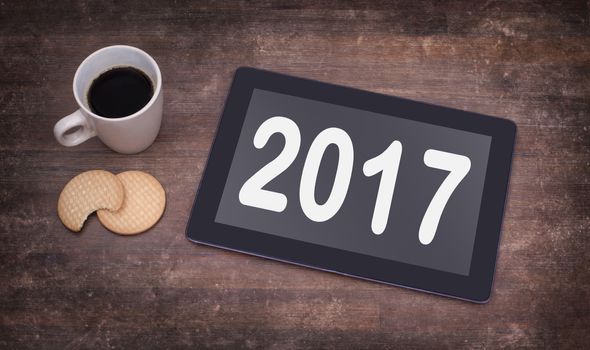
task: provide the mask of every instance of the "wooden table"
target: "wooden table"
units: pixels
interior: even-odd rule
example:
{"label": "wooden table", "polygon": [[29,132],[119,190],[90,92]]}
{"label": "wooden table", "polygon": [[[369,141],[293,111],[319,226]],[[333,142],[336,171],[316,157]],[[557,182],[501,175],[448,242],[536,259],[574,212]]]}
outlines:
{"label": "wooden table", "polygon": [[[585,1],[552,2],[442,1],[338,1],[196,3],[180,1],[168,4],[147,0],[126,2],[1,2],[0,13],[0,348],[176,348],[193,347],[224,348],[408,348],[587,347],[590,339],[590,33],[589,4]],[[234,69],[243,64],[511,119],[518,123],[518,137],[492,298],[488,304],[480,305],[359,280],[189,243],[183,233]],[[139,155],[116,155],[95,138],[73,149],[60,146],[51,135],[55,121],[76,109],[71,84],[77,65],[93,51],[104,46],[121,43],[138,46],[157,58],[164,77],[165,113],[161,131],[153,146]],[[117,172],[129,169],[145,170],[156,176],[166,187],[168,202],[164,217],[153,230],[135,237],[120,237],[106,231],[92,215],[79,235],[69,232],[56,217],[56,202],[63,185],[79,172],[99,168]]]}

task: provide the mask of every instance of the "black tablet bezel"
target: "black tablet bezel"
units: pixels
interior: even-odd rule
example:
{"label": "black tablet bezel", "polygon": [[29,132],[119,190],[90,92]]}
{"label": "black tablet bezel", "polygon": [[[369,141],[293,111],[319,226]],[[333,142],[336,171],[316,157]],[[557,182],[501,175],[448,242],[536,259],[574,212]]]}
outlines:
{"label": "black tablet bezel", "polygon": [[[186,230],[187,237],[190,241],[237,251],[254,255],[371,280],[477,302],[486,302],[490,296],[501,229],[516,131],[516,126],[512,121],[360,90],[246,67],[236,70],[204,172],[195,199]],[[252,92],[256,88],[359,109],[461,130],[491,136],[491,145],[470,271],[468,276],[441,271],[300,241],[214,222]]]}

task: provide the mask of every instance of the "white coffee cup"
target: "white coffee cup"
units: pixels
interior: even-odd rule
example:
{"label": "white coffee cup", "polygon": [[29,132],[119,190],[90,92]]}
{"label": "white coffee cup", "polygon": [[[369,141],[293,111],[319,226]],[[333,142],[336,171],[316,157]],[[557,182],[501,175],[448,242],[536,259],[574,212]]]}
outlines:
{"label": "white coffee cup", "polygon": [[[145,52],[137,48],[123,45],[116,45],[103,48],[93,53],[82,62],[76,71],[73,82],[73,88],[74,96],[79,107],[77,111],[59,120],[54,127],[54,134],[58,142],[65,146],[75,146],[97,135],[103,143],[116,152],[128,154],[141,152],[150,146],[154,141],[160,129],[163,107],[162,80],[161,73],[157,64],[153,58]],[[128,66],[137,68],[146,74],[151,81],[154,91],[152,98],[142,109],[128,116],[117,118],[106,118],[92,112],[89,106],[87,95],[88,90],[94,79],[107,70],[117,67],[126,67]],[[67,133],[75,128],[79,129],[69,133]]]}

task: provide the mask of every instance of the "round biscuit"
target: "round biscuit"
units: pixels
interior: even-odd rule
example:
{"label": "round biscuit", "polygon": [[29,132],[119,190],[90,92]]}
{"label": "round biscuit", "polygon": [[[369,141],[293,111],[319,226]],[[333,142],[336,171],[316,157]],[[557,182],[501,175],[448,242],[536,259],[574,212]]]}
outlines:
{"label": "round biscuit", "polygon": [[113,210],[117,210],[122,206],[124,198],[124,190],[123,185],[119,179],[113,174],[107,171],[101,170],[92,170],[81,173],[70,180],[65,186],[59,196],[57,209],[59,218],[66,227],[72,231],[79,232],[87,218],[91,213],[99,209]]}
{"label": "round biscuit", "polygon": [[123,235],[133,235],[146,231],[156,224],[164,212],[166,202],[166,198],[164,189],[157,179],[151,175],[147,173],[139,171],[127,171],[116,175],[123,184],[125,195],[124,203],[118,211],[114,212],[103,210],[99,210],[97,214],[100,221],[106,228],[115,233]]}

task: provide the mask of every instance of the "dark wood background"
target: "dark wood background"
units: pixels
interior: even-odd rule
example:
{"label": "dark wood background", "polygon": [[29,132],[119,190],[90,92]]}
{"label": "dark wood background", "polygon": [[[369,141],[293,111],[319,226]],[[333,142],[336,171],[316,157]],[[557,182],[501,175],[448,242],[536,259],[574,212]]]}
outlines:
{"label": "dark wood background", "polygon": [[[514,347],[583,348],[590,340],[590,39],[588,1],[406,1],[198,2],[144,0],[97,2],[2,1],[0,5],[0,348],[180,348],[189,347],[226,348],[483,348]],[[518,123],[518,139],[492,297],[488,304],[478,305],[191,244],[183,234],[233,71],[242,64],[507,118]],[[164,75],[165,117],[158,139],[148,151],[132,156],[115,154],[95,139],[73,148],[61,147],[52,136],[53,123],[76,109],[71,86],[77,65],[94,50],[115,43],[141,47],[156,58]],[[56,216],[56,203],[61,188],[77,173],[97,167],[115,172],[131,169],[145,170],[156,176],[167,189],[168,204],[161,222],[149,232],[135,237],[121,237],[107,232],[92,215],[79,235],[67,231]]]}

